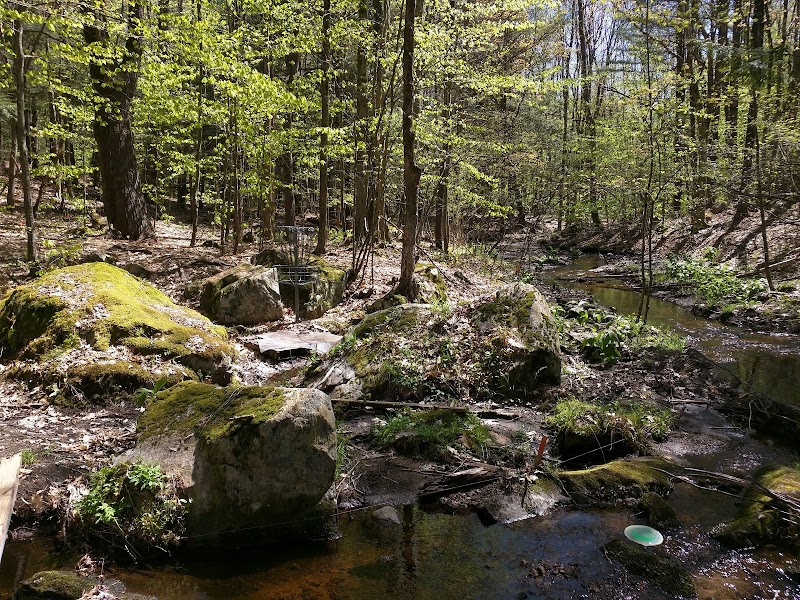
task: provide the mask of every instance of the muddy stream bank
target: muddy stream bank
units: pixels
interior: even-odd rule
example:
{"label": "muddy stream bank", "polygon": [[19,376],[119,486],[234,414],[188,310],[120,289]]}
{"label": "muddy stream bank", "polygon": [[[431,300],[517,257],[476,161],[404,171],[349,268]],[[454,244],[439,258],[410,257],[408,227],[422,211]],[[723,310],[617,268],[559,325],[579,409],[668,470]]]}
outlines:
{"label": "muddy stream bank", "polygon": [[[600,548],[612,540],[622,538],[625,526],[641,522],[630,501],[609,509],[557,508],[544,515],[487,526],[472,512],[450,514],[436,504],[398,506],[399,522],[377,523],[369,506],[339,515],[337,539],[323,542],[182,556],[177,563],[129,568],[108,567],[107,576],[121,580],[128,590],[163,600],[347,599],[362,600],[392,597],[400,599],[595,598],[665,599],[673,597],[607,559]],[[699,599],[800,599],[800,560],[774,547],[734,552],[723,547],[711,536],[713,529],[736,514],[738,498],[677,481],[667,500],[682,526],[665,534],[664,550],[683,564],[692,576]],[[778,400],[800,405],[800,337],[753,334],[701,318],[676,305],[653,298],[650,308],[651,323],[665,325],[690,338],[690,344],[745,384]],[[655,451],[688,466],[717,471],[746,474],[765,464],[795,464],[798,456],[791,448],[756,438],[731,423],[715,410],[701,404],[687,404],[672,434]],[[0,600],[10,599],[17,584],[37,571],[56,568],[72,569],[80,555],[59,553],[52,539],[24,539],[24,535],[8,541],[0,568]],[[569,267],[548,272],[546,281],[592,293],[599,304],[615,308],[620,314],[635,313],[640,299],[635,291],[598,282],[585,282],[598,259],[586,256]]]}

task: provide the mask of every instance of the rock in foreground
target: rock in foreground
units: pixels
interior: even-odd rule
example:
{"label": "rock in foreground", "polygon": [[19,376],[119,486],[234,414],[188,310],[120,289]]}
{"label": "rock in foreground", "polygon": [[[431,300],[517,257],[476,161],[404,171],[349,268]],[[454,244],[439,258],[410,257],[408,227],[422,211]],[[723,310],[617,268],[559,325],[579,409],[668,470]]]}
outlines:
{"label": "rock in foreground", "polygon": [[192,382],[185,382],[155,396],[140,419],[141,438],[136,448],[123,459],[159,463],[165,471],[182,476],[190,499],[188,534],[200,543],[212,543],[216,534],[228,534],[225,538],[236,539],[238,529],[259,538],[273,538],[272,525],[305,519],[312,515],[333,483],[336,459],[335,421],[329,397],[320,390],[231,386],[224,388]]}

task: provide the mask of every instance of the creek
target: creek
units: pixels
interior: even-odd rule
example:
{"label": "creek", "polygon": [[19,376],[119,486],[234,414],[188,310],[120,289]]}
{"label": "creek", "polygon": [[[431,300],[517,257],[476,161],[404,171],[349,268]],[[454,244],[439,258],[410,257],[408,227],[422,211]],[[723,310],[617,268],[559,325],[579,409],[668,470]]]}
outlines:
{"label": "creek", "polygon": [[[701,317],[674,303],[653,297],[649,304],[648,321],[656,326],[665,326],[686,337],[689,343],[718,365],[733,381],[775,400],[800,405],[800,336],[785,334],[768,334],[750,331]],[[619,314],[637,314],[640,302],[640,292],[621,285],[617,280],[604,280],[602,275],[590,271],[605,263],[599,255],[584,255],[569,266],[550,270],[546,274],[546,280],[551,284],[559,284],[591,294],[599,304],[616,309]]]}
{"label": "creek", "polygon": [[[623,505],[602,511],[559,507],[545,515],[485,527],[475,513],[447,514],[433,506],[415,505],[399,507],[403,522],[389,529],[376,527],[369,510],[358,510],[339,516],[337,539],[322,542],[184,556],[176,563],[127,569],[111,566],[107,574],[122,581],[129,591],[153,596],[161,600],[368,599],[430,599],[599,598],[666,599],[672,597],[626,573],[604,557],[600,547],[621,535],[627,525],[640,522],[632,508]],[[683,527],[666,535],[663,550],[681,561],[692,573],[699,598],[716,600],[800,598],[800,588],[789,575],[800,571],[800,561],[773,547],[735,552],[722,547],[709,534],[714,527],[737,514],[737,499],[678,482],[668,499]],[[673,304],[653,298],[650,308],[651,323],[670,326],[739,380],[778,399],[800,403],[800,340],[795,336],[771,336],[748,333],[700,318]],[[790,464],[798,460],[793,452],[759,440],[730,425],[718,412],[697,406],[687,406],[679,430],[657,449],[692,466],[726,472],[745,472],[770,462]],[[0,600],[8,600],[18,583],[39,570],[74,567],[79,557],[56,552],[51,539],[9,540],[0,569]],[[604,283],[580,282],[598,262],[590,256],[567,268],[550,272],[548,277],[593,294],[598,302],[624,313],[637,312],[639,293]]]}

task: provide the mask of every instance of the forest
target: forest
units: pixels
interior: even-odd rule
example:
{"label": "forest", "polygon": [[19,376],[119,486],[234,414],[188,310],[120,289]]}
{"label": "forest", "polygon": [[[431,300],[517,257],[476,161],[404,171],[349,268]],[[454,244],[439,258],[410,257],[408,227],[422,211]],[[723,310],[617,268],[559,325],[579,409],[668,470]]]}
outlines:
{"label": "forest", "polygon": [[0,595],[0,600],[161,600],[563,598],[766,600],[800,598],[800,236],[800,0],[0,0]]}
{"label": "forest", "polygon": [[[276,224],[298,224],[309,216],[333,236],[352,235],[359,248],[368,248],[406,226],[408,171],[419,178],[415,203],[420,229],[446,251],[451,237],[476,241],[513,222],[554,216],[560,228],[589,219],[596,228],[623,223],[646,229],[676,214],[693,214],[692,227],[703,228],[706,210],[719,202],[735,206],[738,220],[752,210],[786,210],[796,201],[798,89],[800,77],[800,3],[786,1],[652,2],[391,1],[293,2],[160,0],[156,2],[3,3],[1,145],[8,167],[7,200],[13,206],[15,185],[24,191],[29,260],[36,259],[35,216],[43,201],[90,211],[99,186],[107,218],[117,235],[134,240],[152,233],[151,220],[172,218],[181,210],[217,225],[222,246],[235,254],[248,229],[269,240]],[[35,199],[30,190],[31,179],[42,182]],[[327,236],[320,236],[317,252],[324,253]]]}

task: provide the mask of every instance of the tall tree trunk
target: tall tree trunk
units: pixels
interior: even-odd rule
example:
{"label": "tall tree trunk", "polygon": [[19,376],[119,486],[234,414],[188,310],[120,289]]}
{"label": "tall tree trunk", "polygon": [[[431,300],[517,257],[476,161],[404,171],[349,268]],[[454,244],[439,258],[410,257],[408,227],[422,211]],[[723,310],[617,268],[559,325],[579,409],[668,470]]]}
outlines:
{"label": "tall tree trunk", "polygon": [[421,173],[415,159],[414,98],[414,61],[416,0],[406,0],[402,55],[403,82],[402,86],[403,106],[402,132],[404,163],[403,175],[404,179],[405,213],[401,259],[401,274],[397,289],[398,293],[414,300],[417,294],[416,284],[414,280],[415,261],[415,247],[417,228],[418,193]]}
{"label": "tall tree trunk", "polygon": [[448,80],[444,85],[442,114],[445,124],[447,139],[444,145],[444,155],[441,163],[436,198],[435,223],[435,246],[446,253],[449,251],[448,203],[449,189],[449,179],[452,161],[450,135],[450,110],[452,91],[452,82]]}
{"label": "tall tree trunk", "polygon": [[21,19],[15,19],[13,26],[14,55],[13,68],[13,75],[15,87],[16,111],[16,136],[19,155],[22,188],[23,192],[27,242],[26,253],[28,262],[32,263],[37,260],[37,253],[33,207],[31,195],[30,176],[30,167],[27,140],[27,131],[25,116],[26,104],[25,91],[26,87],[25,78],[26,65],[23,41],[23,35],[24,27]]}
{"label": "tall tree trunk", "polygon": [[[276,167],[278,177],[281,182],[284,202],[284,224],[288,226],[296,225],[296,201],[294,187],[294,178],[295,162],[290,142],[287,138],[285,150],[278,159]],[[287,74],[287,85],[291,88],[298,69],[299,53],[292,53],[286,58]],[[283,130],[289,132],[292,127],[293,119],[291,114],[287,114],[284,119]]]}
{"label": "tall tree trunk", "polygon": [[[194,176],[190,199],[191,223],[192,228],[190,245],[194,247],[197,241],[198,225],[198,197],[202,176],[201,165],[203,142],[203,102],[204,98],[203,81],[204,69],[202,61],[198,61],[197,86],[197,139],[195,147],[195,163]],[[196,24],[199,25],[202,19],[202,0],[197,0],[196,5]],[[201,39],[200,46],[201,54],[203,48]]]}
{"label": "tall tree trunk", "polygon": [[742,31],[743,27],[742,6],[742,0],[733,0],[733,12],[731,46],[732,46],[729,72],[734,80],[733,90],[726,107],[727,133],[728,131],[727,142],[728,146],[733,149],[737,148],[739,112],[739,91],[735,81],[740,77],[739,73],[742,62],[741,57]]}
{"label": "tall tree trunk", "polygon": [[16,122],[14,125],[14,132],[10,139],[11,149],[9,155],[8,177],[7,200],[7,205],[14,208],[15,204],[17,154]]}
{"label": "tall tree trunk", "polygon": [[599,228],[601,224],[598,207],[595,152],[596,152],[595,117],[592,105],[592,77],[593,66],[590,57],[590,42],[588,28],[586,21],[586,0],[576,0],[578,36],[579,40],[579,61],[581,80],[581,102],[582,106],[581,131],[587,137],[589,150],[586,156],[587,168],[589,172],[588,185],[590,214],[593,225]]}
{"label": "tall tree trunk", "polygon": [[324,254],[326,250],[328,227],[328,158],[327,154],[328,136],[328,130],[331,124],[329,105],[330,101],[329,87],[330,67],[330,56],[331,0],[323,0],[322,31],[322,76],[320,82],[321,110],[320,163],[318,213],[319,213],[319,226],[316,246],[314,253],[318,255]]}
{"label": "tall tree trunk", "polygon": [[[366,161],[367,157],[366,147],[368,134],[369,100],[367,89],[367,48],[365,40],[359,40],[357,48],[356,81],[356,115],[357,121],[355,141],[356,146],[354,156],[355,163],[354,168],[354,238],[357,242],[365,237],[367,229],[368,177]],[[358,18],[361,25],[365,22],[368,16],[367,0],[359,0]]]}
{"label": "tall tree trunk", "polygon": [[84,23],[83,32],[85,41],[97,49],[90,60],[89,69],[94,91],[102,100],[96,105],[93,132],[98,149],[97,156],[101,179],[102,195],[107,217],[111,226],[122,237],[135,240],[153,235],[153,227],[148,218],[136,157],[131,122],[131,108],[138,82],[140,61],[143,49],[139,30],[144,16],[144,4],[137,0],[129,2],[127,20],[128,32],[124,50],[118,62],[110,65],[105,58],[108,51],[103,49],[111,43],[107,27]]}

